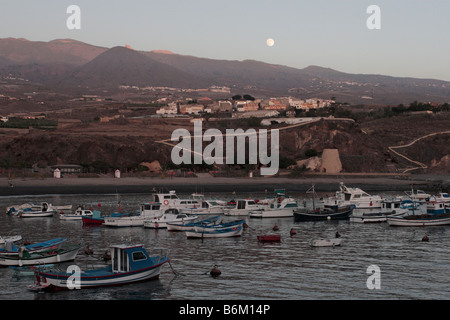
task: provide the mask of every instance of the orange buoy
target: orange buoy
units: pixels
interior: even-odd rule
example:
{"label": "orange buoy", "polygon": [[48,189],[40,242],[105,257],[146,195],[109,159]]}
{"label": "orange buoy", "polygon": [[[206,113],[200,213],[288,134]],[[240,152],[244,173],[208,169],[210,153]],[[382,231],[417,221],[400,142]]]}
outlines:
{"label": "orange buoy", "polygon": [[290,234],[291,236],[296,234],[296,231],[292,228],[291,227]]}

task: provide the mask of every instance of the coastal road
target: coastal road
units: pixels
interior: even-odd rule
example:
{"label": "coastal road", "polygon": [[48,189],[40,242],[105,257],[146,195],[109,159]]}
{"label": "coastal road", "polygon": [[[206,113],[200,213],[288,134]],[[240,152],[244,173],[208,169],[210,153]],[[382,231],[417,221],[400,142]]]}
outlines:
{"label": "coastal road", "polygon": [[393,149],[406,148],[412,146],[412,145],[421,140],[437,135],[446,134],[450,134],[450,131],[440,131],[442,132],[437,132],[426,135],[418,138],[407,144],[398,146],[394,146],[388,147],[388,149],[397,155],[419,166],[407,169],[406,169],[402,172],[404,173],[415,170],[420,169],[425,169],[429,167],[425,164],[418,161],[413,160],[406,156],[400,153]]}

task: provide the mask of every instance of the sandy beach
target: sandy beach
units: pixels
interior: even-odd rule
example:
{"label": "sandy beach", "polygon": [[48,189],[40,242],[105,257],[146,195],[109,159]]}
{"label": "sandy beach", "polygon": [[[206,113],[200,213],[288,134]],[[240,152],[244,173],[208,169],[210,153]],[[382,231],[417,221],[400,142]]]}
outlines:
{"label": "sandy beach", "polygon": [[11,187],[7,178],[0,178],[0,196],[7,196],[50,194],[98,194],[151,193],[157,190],[175,190],[179,193],[205,192],[259,192],[272,191],[277,188],[283,188],[291,192],[300,192],[308,190],[313,183],[317,192],[333,192],[337,190],[340,182],[344,182],[349,187],[359,187],[368,192],[391,191],[405,191],[410,190],[412,184],[417,188],[437,193],[441,187],[448,188],[450,184],[450,175],[445,176],[439,175],[382,176],[378,175],[357,175],[321,176],[308,175],[300,178],[272,177],[248,178],[219,178],[215,177],[183,178],[71,178],[56,179],[52,178],[43,179],[19,178],[12,180],[13,186]]}

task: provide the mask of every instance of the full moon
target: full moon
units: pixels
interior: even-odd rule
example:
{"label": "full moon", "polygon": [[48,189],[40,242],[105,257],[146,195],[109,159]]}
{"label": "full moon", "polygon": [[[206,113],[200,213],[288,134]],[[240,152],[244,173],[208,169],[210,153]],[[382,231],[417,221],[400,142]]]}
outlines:
{"label": "full moon", "polygon": [[266,42],[267,46],[272,47],[274,44],[275,43],[273,39],[270,38],[266,40]]}

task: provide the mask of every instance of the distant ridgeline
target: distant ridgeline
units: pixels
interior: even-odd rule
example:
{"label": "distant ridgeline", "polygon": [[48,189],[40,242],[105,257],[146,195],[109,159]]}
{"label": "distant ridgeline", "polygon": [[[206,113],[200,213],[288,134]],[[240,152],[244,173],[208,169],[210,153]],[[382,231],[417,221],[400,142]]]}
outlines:
{"label": "distant ridgeline", "polygon": [[55,129],[59,123],[55,120],[41,119],[33,119],[15,118],[13,117],[8,119],[8,121],[4,122],[0,122],[0,128],[28,128],[30,127],[38,129]]}

